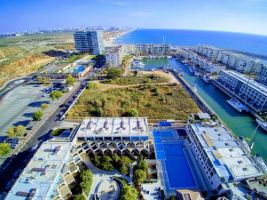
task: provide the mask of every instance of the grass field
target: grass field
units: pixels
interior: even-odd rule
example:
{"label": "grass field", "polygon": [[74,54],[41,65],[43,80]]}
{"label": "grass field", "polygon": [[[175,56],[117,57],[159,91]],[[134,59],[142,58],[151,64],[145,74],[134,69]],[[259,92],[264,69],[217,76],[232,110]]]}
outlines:
{"label": "grass field", "polygon": [[72,33],[53,33],[49,34],[41,34],[26,36],[15,37],[5,38],[0,39],[0,88],[3,83],[11,79],[21,76],[26,75],[39,69],[39,67],[55,59],[55,57],[47,54],[50,50],[54,50],[73,49],[73,38]]}
{"label": "grass field", "polygon": [[[85,117],[100,116],[112,117],[119,116],[124,116],[129,110],[134,109],[138,111],[140,116],[145,116],[151,119],[179,119],[183,120],[187,119],[189,114],[193,112],[198,112],[197,106],[191,98],[180,85],[167,83],[166,84],[162,83],[154,84],[156,83],[150,83],[146,84],[141,84],[136,86],[118,85],[118,87],[108,87],[107,84],[99,84],[97,89],[86,89],[81,96],[78,101],[67,114],[67,119],[81,119]],[[118,81],[123,83],[123,80]]]}

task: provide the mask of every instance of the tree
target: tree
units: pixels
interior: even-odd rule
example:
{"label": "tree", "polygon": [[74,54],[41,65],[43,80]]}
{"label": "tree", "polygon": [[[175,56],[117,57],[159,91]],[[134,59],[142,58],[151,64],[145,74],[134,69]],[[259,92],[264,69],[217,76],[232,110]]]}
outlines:
{"label": "tree", "polygon": [[108,156],[104,155],[106,156],[103,156],[101,164],[101,167],[103,170],[112,171],[114,170],[114,168],[112,164],[112,158]]}
{"label": "tree", "polygon": [[138,194],[136,189],[128,185],[124,184],[123,188],[122,188],[119,200],[134,200],[138,199]]}
{"label": "tree", "polygon": [[52,100],[59,99],[63,94],[63,93],[57,90],[55,90],[50,93],[50,97]]}
{"label": "tree", "polygon": [[66,85],[69,86],[73,86],[75,84],[76,80],[72,75],[68,74],[66,78]]}
{"label": "tree", "polygon": [[81,182],[80,185],[83,192],[83,193],[87,195],[90,191],[92,184],[93,180],[93,176],[92,172],[88,169],[84,170],[80,173]]}
{"label": "tree", "polygon": [[123,72],[122,69],[118,68],[108,68],[107,71],[107,78],[112,79],[113,79],[117,78],[121,76]]}
{"label": "tree", "polygon": [[4,142],[5,143],[0,143],[0,156],[4,156],[10,153],[11,152],[11,148],[8,143]]}
{"label": "tree", "polygon": [[129,166],[127,164],[123,163],[120,168],[120,172],[125,175],[128,175],[129,173]]}
{"label": "tree", "polygon": [[137,185],[141,185],[141,183],[143,183],[146,179],[146,175],[145,171],[141,169],[137,169],[136,171],[135,169],[134,176],[134,183]]}
{"label": "tree", "polygon": [[26,128],[22,125],[18,125],[20,126],[12,127],[8,128],[7,132],[7,136],[11,138],[20,137],[24,136],[25,132],[26,134]]}
{"label": "tree", "polygon": [[43,115],[43,113],[40,109],[39,111],[36,111],[33,115],[33,121],[40,121]]}
{"label": "tree", "polygon": [[42,105],[41,103],[41,108],[44,110],[48,108],[48,104],[43,103]]}
{"label": "tree", "polygon": [[122,115],[125,117],[135,117],[139,115],[139,111],[136,109],[134,108],[129,110]]}
{"label": "tree", "polygon": [[73,196],[73,200],[86,200],[87,199],[84,194],[78,194]]}

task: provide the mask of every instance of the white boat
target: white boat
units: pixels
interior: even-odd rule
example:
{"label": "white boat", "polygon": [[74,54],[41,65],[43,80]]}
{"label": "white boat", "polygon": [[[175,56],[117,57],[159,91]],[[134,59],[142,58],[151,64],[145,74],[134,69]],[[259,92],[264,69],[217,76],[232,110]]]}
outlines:
{"label": "white boat", "polygon": [[143,68],[145,65],[143,62],[136,60],[134,61],[133,62],[133,67],[138,68]]}
{"label": "white boat", "polygon": [[229,99],[231,100],[227,100],[227,103],[237,110],[237,111],[241,112],[243,111],[247,112],[249,111],[248,107],[243,104],[237,100],[235,99]]}
{"label": "white boat", "polygon": [[194,75],[198,77],[202,76],[201,75],[201,73],[199,72],[194,72]]}
{"label": "white boat", "polygon": [[211,78],[208,76],[204,76],[203,74],[202,79],[204,82],[209,84],[210,82],[211,84]]}
{"label": "white boat", "polygon": [[257,118],[256,117],[256,121],[261,128],[266,131],[267,131],[267,121],[263,121]]}
{"label": "white boat", "polygon": [[194,72],[193,68],[189,67],[189,71],[193,74]]}

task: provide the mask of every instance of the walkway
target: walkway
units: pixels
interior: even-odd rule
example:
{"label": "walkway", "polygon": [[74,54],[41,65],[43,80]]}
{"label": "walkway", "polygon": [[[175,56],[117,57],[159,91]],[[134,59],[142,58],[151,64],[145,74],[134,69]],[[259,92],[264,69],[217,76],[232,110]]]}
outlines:
{"label": "walkway", "polygon": [[[114,177],[114,176],[123,178],[127,180],[129,184],[132,184],[132,182],[131,178],[127,176],[122,174],[116,170],[112,171],[106,171],[95,167],[91,162],[86,154],[82,154],[81,157],[82,160],[87,167],[87,168],[91,170],[93,174],[93,182],[91,190],[88,196],[89,198],[87,199],[92,199],[93,194],[98,193],[100,193],[105,190],[108,191],[112,186],[113,184],[113,188],[116,190],[120,189],[115,186],[114,185],[112,177]],[[103,186],[106,185],[106,189],[105,187],[103,191]],[[119,194],[119,192],[115,192],[117,193],[118,196]],[[113,198],[116,199],[118,198]]]}

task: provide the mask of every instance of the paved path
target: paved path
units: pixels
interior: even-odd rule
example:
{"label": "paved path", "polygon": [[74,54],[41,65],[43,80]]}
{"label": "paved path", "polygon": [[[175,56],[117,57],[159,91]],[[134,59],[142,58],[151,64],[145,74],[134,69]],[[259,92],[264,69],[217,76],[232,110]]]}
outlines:
{"label": "paved path", "polygon": [[[112,181],[113,181],[112,177],[114,177],[114,176],[123,178],[127,180],[129,184],[132,184],[132,182],[131,178],[127,176],[122,174],[116,170],[112,171],[107,171],[96,168],[91,162],[88,157],[89,156],[84,154],[80,156],[82,157],[81,158],[86,166],[87,166],[87,168],[91,170],[93,174],[94,178],[91,190],[88,196],[88,199],[92,199],[92,195],[96,193],[98,193],[103,190],[100,190],[101,187],[103,189],[103,186],[101,186],[104,182],[107,183],[106,181],[108,181],[110,183],[110,187],[112,185]],[[108,188],[105,189],[108,190]],[[116,199],[115,197],[114,199]]]}

